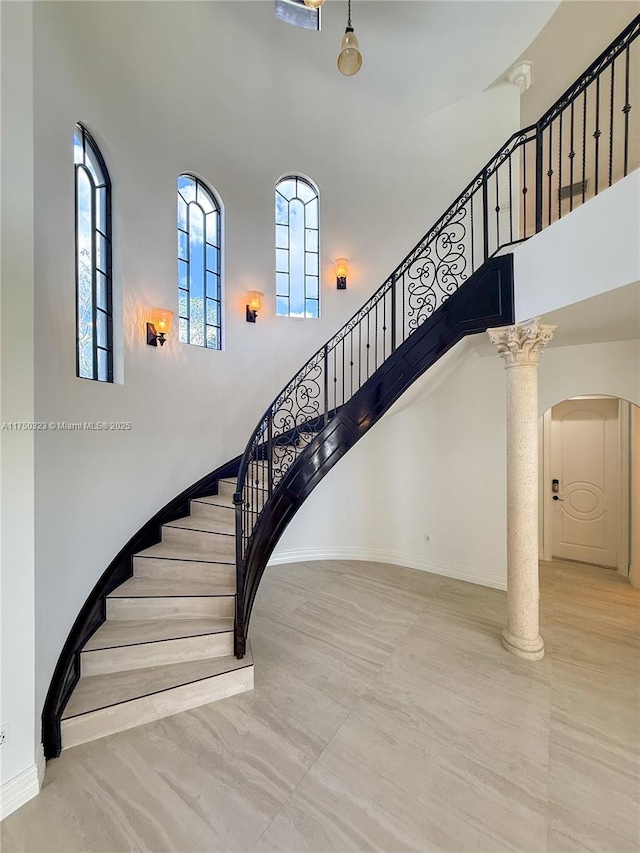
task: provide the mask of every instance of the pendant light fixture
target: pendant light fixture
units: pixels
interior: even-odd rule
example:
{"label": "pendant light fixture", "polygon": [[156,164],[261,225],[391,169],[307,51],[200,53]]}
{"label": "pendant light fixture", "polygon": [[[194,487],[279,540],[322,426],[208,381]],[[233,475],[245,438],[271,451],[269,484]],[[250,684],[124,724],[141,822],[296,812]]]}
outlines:
{"label": "pendant light fixture", "polygon": [[360,70],[362,63],[362,56],[359,49],[358,41],[351,23],[351,0],[348,0],[348,17],[346,30],[342,40],[340,53],[337,62],[338,68],[341,73],[346,76],[351,76],[355,74]]}
{"label": "pendant light fixture", "polygon": [[304,0],[304,5],[311,9],[316,10],[324,4],[325,0]]}

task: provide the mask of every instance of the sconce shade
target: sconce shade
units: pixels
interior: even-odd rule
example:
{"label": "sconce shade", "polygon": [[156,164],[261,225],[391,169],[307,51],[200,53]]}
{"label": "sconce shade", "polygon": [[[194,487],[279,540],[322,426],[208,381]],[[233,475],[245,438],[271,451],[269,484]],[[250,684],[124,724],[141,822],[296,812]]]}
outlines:
{"label": "sconce shade", "polygon": [[351,76],[355,74],[360,70],[362,63],[362,56],[360,52],[357,38],[352,27],[347,26],[341,45],[341,50],[337,62],[338,68],[341,73],[346,76]]}
{"label": "sconce shade", "polygon": [[262,303],[263,293],[256,291],[249,291],[248,298],[248,302],[249,306],[252,311],[256,312],[260,311],[262,307]]}
{"label": "sconce shade", "polygon": [[336,275],[337,289],[346,289],[348,272],[348,258],[338,258],[334,260]]}
{"label": "sconce shade", "polygon": [[248,291],[248,300],[246,306],[246,321],[248,322],[255,323],[257,318],[258,312],[261,310],[263,297],[264,293],[256,291]]}
{"label": "sconce shade", "polygon": [[348,258],[339,258],[335,260],[335,268],[337,277],[347,277],[348,273]]}
{"label": "sconce shade", "polygon": [[150,318],[147,324],[147,344],[158,347],[158,343],[163,346],[170,331],[172,324],[173,312],[167,309],[160,309],[159,308],[151,310]]}
{"label": "sconce shade", "polygon": [[166,309],[154,309],[152,321],[158,334],[162,334],[166,335],[170,332],[172,324],[173,312]]}

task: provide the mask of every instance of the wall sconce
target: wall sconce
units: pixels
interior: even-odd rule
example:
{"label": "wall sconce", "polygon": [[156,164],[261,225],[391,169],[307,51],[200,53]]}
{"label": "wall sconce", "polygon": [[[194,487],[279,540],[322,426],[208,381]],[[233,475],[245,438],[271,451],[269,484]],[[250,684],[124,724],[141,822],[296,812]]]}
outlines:
{"label": "wall sconce", "polygon": [[348,258],[339,258],[335,260],[336,282],[338,290],[346,289],[347,285],[348,265]]}
{"label": "wall sconce", "polygon": [[163,346],[171,329],[173,315],[172,311],[165,309],[154,309],[152,312],[152,320],[147,323],[147,344],[153,346]]}
{"label": "wall sconce", "polygon": [[262,304],[263,293],[256,291],[249,291],[248,296],[248,302],[246,306],[246,321],[252,323],[256,322],[258,312],[261,310]]}

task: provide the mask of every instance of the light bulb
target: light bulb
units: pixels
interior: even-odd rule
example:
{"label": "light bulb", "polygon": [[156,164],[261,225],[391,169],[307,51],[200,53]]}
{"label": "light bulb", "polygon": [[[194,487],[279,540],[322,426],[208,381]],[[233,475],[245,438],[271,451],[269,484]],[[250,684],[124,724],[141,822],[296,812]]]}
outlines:
{"label": "light bulb", "polygon": [[360,52],[357,38],[352,28],[347,26],[341,45],[341,50],[337,62],[338,68],[341,73],[346,76],[351,76],[355,74],[360,70],[362,63],[362,56]]}

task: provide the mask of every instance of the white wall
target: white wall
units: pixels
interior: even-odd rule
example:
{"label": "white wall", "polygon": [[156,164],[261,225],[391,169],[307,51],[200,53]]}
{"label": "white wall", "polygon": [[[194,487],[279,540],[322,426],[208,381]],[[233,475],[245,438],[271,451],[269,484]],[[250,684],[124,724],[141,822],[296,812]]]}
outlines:
{"label": "white wall", "polygon": [[640,11],[640,2],[636,0],[563,0],[557,10],[520,58],[532,61],[534,68],[534,85],[522,96],[522,113],[523,127],[536,122],[603,50],[631,21]]}
{"label": "white wall", "polygon": [[547,349],[539,363],[539,411],[541,415],[555,404],[575,396],[606,395],[618,397],[640,405],[640,341],[629,340],[577,346],[558,347],[552,346]]}
{"label": "white wall", "polygon": [[298,513],[281,540],[272,563],[307,557],[374,559],[424,569],[495,586],[504,586],[503,570],[506,559],[506,543],[502,528],[506,497],[504,400],[506,392],[502,372],[488,360],[480,358],[475,351],[460,344],[449,358],[456,361],[443,383],[432,389],[429,374],[416,383],[422,396],[396,414],[395,406],[326,477]]}
{"label": "white wall", "polygon": [[[451,353],[445,382],[434,381],[429,372],[416,383],[412,405],[396,404],[327,476],[307,500],[285,532],[270,562],[275,564],[307,559],[368,559],[408,566],[499,588],[506,588],[506,383],[502,358],[478,354],[476,349],[462,344]],[[541,356],[539,372],[539,414],[567,397],[588,394],[608,394],[640,402],[640,344],[639,340],[566,347],[549,347]],[[484,336],[475,337],[481,352],[485,353]]]}
{"label": "white wall", "polygon": [[35,673],[34,669],[35,611],[34,576],[34,432],[11,430],[11,422],[31,422],[34,418],[34,356],[33,313],[34,289],[33,230],[33,153],[32,4],[27,2],[3,2],[0,7],[2,66],[1,94],[2,108],[2,153],[1,263],[0,402],[0,473],[0,544],[1,650],[0,725],[7,726],[6,739],[0,751],[0,819],[38,792],[39,733],[34,712]]}
{"label": "white wall", "polygon": [[634,406],[632,410],[631,425],[631,450],[630,454],[631,460],[631,524],[630,581],[635,587],[640,587],[640,408]]}
{"label": "white wall", "polygon": [[[519,123],[519,96],[514,87],[502,86],[471,97],[407,127],[381,126],[373,133],[356,136],[358,109],[349,111],[344,79],[337,79],[335,99],[323,82],[306,87],[313,106],[313,124],[287,119],[296,109],[273,57],[278,55],[257,27],[242,27],[242,9],[251,3],[42,3],[35,10],[36,315],[36,417],[44,421],[131,421],[131,432],[44,432],[36,437],[37,712],[41,708],[55,662],[72,623],[92,586],[121,546],[159,508],[190,483],[240,452],[262,411],[293,372],[371,293]],[[123,305],[123,384],[105,385],[75,378],[74,334],[72,132],[76,120],[84,121],[100,143],[114,183],[115,281]],[[176,308],[175,179],[180,172],[194,170],[216,188],[226,208],[226,352],[215,352],[178,344],[175,334],[163,349],[152,349],[143,342],[147,306]],[[273,184],[290,169],[312,176],[321,189],[323,297],[321,321],[294,321],[273,317]],[[255,327],[243,321],[246,290],[265,291],[265,306]],[[352,260],[348,291],[336,292],[331,260],[344,255]],[[267,110],[279,95],[276,119]],[[202,74],[190,73],[194,56]]]}
{"label": "white wall", "polygon": [[516,283],[516,321],[524,320],[620,287],[640,280],[640,178],[640,170],[637,170],[514,249],[514,275]]}

